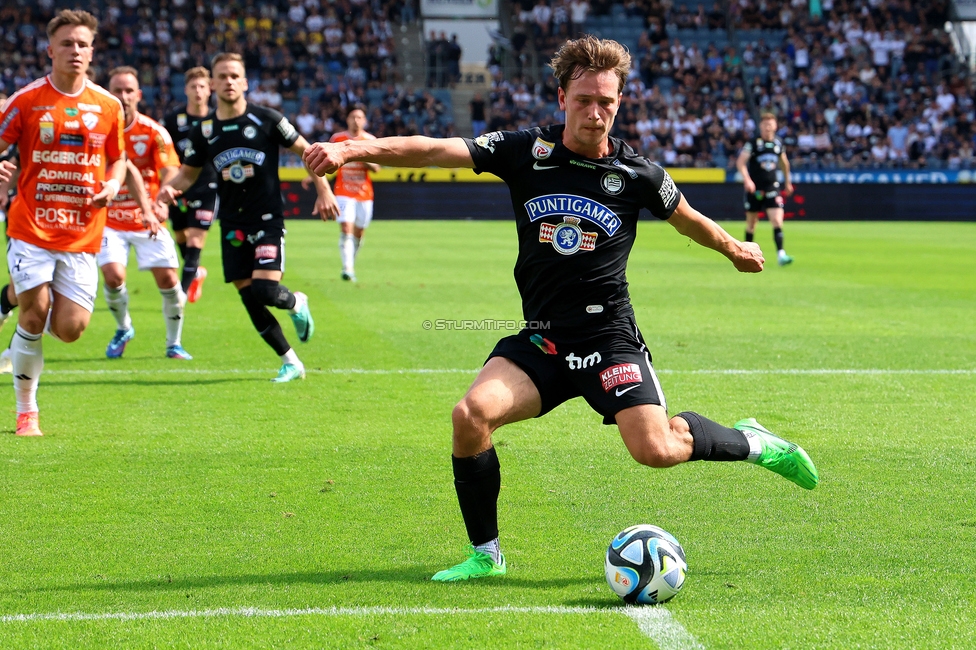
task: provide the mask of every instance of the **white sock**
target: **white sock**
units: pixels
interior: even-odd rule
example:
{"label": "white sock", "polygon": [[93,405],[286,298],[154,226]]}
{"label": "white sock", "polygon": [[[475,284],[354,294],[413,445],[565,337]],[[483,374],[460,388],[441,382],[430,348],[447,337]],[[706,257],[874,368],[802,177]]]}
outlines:
{"label": "white sock", "polygon": [[128,330],[132,325],[128,310],[128,302],[129,298],[125,282],[119,287],[114,289],[104,284],[104,296],[110,310],[118,325],[118,329],[124,330]]}
{"label": "white sock", "polygon": [[498,537],[493,539],[493,540],[473,547],[478,551],[488,554],[496,564],[500,564],[501,555]]}
{"label": "white sock", "polygon": [[13,379],[18,413],[34,412],[38,410],[36,399],[36,394],[39,378],[43,368],[42,335],[29,333],[18,325],[11,343],[13,375]]}
{"label": "white sock", "polygon": [[354,250],[353,257],[355,258],[361,245],[361,237],[355,237],[355,235],[353,235],[354,245]]}
{"label": "white sock", "polygon": [[183,324],[183,320],[185,297],[181,285],[177,284],[175,287],[168,289],[159,289],[163,299],[163,305],[162,309],[165,320],[166,334],[166,343],[167,347],[181,344],[181,335]]}
{"label": "white sock", "polygon": [[356,251],[354,239],[356,238],[350,234],[340,233],[339,245],[343,271],[347,273],[352,273],[354,268],[354,260]]}
{"label": "white sock", "polygon": [[280,355],[280,358],[283,364],[289,364],[293,365],[297,367],[303,367],[302,363],[297,356],[293,349],[290,348],[284,355]]}

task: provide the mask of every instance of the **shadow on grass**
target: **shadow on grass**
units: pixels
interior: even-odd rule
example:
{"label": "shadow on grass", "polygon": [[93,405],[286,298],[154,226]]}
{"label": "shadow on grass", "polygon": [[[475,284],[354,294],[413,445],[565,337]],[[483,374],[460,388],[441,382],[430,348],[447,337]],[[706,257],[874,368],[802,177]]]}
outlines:
{"label": "shadow on grass", "polygon": [[[116,582],[100,580],[92,582],[29,588],[30,593],[91,591],[102,592],[177,591],[191,589],[203,589],[228,586],[265,585],[277,587],[292,585],[334,585],[360,583],[393,583],[420,584],[428,582],[437,569],[418,565],[407,568],[312,572],[257,575],[250,574],[226,576],[181,577],[161,576],[151,580]],[[552,589],[578,585],[591,585],[598,580],[585,578],[543,579],[515,578],[507,576],[500,579],[473,581],[464,585],[498,589],[502,585],[536,589]],[[580,604],[607,605],[606,599],[595,598],[591,600],[579,600]],[[24,589],[12,590],[0,590],[0,593],[22,593]]]}

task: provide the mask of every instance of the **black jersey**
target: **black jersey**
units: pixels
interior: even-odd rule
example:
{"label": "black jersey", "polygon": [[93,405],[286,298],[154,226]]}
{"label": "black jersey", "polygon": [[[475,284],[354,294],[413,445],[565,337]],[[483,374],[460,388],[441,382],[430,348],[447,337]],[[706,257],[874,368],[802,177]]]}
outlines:
{"label": "black jersey", "polygon": [[283,205],[278,174],[279,147],[291,147],[300,136],[290,122],[280,113],[272,109],[248,103],[243,115],[226,121],[217,119],[216,114],[203,120],[191,129],[189,137],[190,145],[184,152],[186,165],[200,167],[210,160],[216,170],[220,203],[219,218],[224,225],[254,225],[274,220],[280,222],[283,218]]}
{"label": "black jersey", "polygon": [[670,218],[679,203],[681,194],[665,170],[641,156],[620,139],[610,138],[611,153],[604,159],[588,159],[571,151],[562,144],[564,125],[510,132],[493,132],[465,141],[472,156],[476,172],[491,172],[506,182],[510,190],[519,237],[519,252],[514,273],[523,304],[523,317],[528,321],[549,321],[551,329],[598,326],[612,316],[632,314],[626,278],[626,264],[636,236],[639,212],[644,207],[661,220]]}
{"label": "black jersey", "polygon": [[747,164],[747,171],[755,184],[758,191],[768,191],[778,189],[780,185],[777,177],[777,173],[781,155],[784,149],[781,141],[777,138],[768,141],[758,137],[745,143],[742,150],[749,153],[750,157]]}
{"label": "black jersey", "polygon": [[[179,110],[166,115],[162,124],[169,133],[177,151],[181,163],[185,162],[185,150],[190,143],[189,136],[191,129],[204,119],[212,118],[212,113],[203,118],[186,113],[188,108],[184,107]],[[208,162],[204,166],[198,179],[182,196],[186,200],[193,200],[211,196],[215,194],[217,189],[217,177],[216,172],[212,164]]]}

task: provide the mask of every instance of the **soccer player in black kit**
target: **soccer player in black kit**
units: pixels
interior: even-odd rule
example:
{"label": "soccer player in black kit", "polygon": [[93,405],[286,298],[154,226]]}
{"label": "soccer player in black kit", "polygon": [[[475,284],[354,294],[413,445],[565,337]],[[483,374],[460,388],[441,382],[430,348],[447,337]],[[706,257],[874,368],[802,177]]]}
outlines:
{"label": "soccer player in black kit", "polygon": [[689,460],[748,461],[765,467],[810,490],[818,484],[818,472],[803,449],[774,435],[749,418],[727,428],[694,412],[683,412],[669,419],[664,398],[630,304],[625,273],[641,207],[674,226],[678,232],[725,255],[742,272],[761,272],[764,260],[757,244],[739,242],[689,205],[665,170],[640,156],[621,140],[608,137],[630,67],[630,55],[616,42],[587,36],[564,43],[550,64],[559,83],[558,97],[567,124],[514,132],[493,132],[474,139],[433,139],[417,136],[311,145],[304,159],[314,174],[326,174],[353,160],[399,166],[467,167],[496,174],[509,185],[520,243],[515,272],[526,322],[548,322],[549,329],[525,330],[499,341],[474,383],[453,410],[453,469],[458,500],[471,545],[468,560],[434,575],[434,581],[452,581],[506,574],[507,566],[498,544],[497,502],[500,486],[499,461],[491,440],[492,432],[503,425],[543,415],[565,401],[581,395],[610,424],[616,424],[628,450],[640,464],[666,468]]}
{"label": "soccer player in black kit", "polygon": [[[302,156],[308,145],[286,118],[272,109],[250,104],[246,101],[247,79],[242,56],[224,52],[213,59],[213,86],[218,99],[216,112],[190,129],[183,163],[178,174],[160,189],[157,200],[161,210],[194,184],[207,163],[211,163],[217,172],[224,280],[233,283],[257,331],[279,356],[283,365],[274,381],[281,383],[305,377],[304,368],[268,307],[288,310],[301,342],[307,342],[315,331],[305,294],[291,291],[280,283],[284,269],[284,220],[278,168],[280,146]],[[327,181],[315,176],[317,195],[314,211],[323,218],[338,216],[338,208]]]}
{"label": "soccer player in black kit", "polygon": [[[766,112],[760,116],[760,136],[745,143],[736,163],[737,168],[743,178],[745,194],[746,228],[746,241],[752,242],[759,212],[764,210],[773,229],[779,266],[791,264],[794,259],[785,252],[782,229],[784,214],[784,197],[793,193],[790,167],[783,144],[776,136],[777,120],[775,114]],[[784,185],[782,189],[776,173],[781,168],[784,174]]]}
{"label": "soccer player in black kit", "polygon": [[[199,264],[207,233],[212,225],[218,208],[217,175],[212,164],[207,161],[194,185],[186,190],[169,209],[169,218],[174,231],[174,238],[180,250],[184,264],[181,276],[181,286],[191,304],[199,300],[208,271]],[[165,116],[163,123],[175,145],[181,164],[185,159],[185,150],[190,145],[189,134],[194,126],[212,114],[209,102],[211,91],[211,77],[208,69],[199,65],[185,72],[185,93],[187,97],[187,105]]]}

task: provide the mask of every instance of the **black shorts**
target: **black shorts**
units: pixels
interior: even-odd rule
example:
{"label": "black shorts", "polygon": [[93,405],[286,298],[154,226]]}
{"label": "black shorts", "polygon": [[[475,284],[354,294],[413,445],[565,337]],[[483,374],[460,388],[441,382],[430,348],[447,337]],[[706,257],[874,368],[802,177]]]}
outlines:
{"label": "black shorts", "polygon": [[745,212],[759,212],[764,211],[769,208],[783,208],[785,205],[785,201],[779,189],[772,189],[768,190],[758,190],[753,193],[745,193]]}
{"label": "black shorts", "polygon": [[185,200],[181,197],[169,209],[169,218],[175,231],[183,230],[189,227],[208,230],[215,219],[219,203],[218,196],[214,193],[207,196]]}
{"label": "black shorts", "polygon": [[251,278],[254,270],[284,271],[285,266],[284,239],[285,231],[280,220],[277,224],[263,224],[259,226],[235,227],[222,222],[221,231],[221,244],[224,278],[227,283]]}
{"label": "black shorts", "polygon": [[540,417],[566,401],[581,395],[592,408],[604,417],[604,424],[616,424],[615,416],[619,411],[636,405],[651,404],[666,407],[666,402],[645,344],[633,318],[628,316],[611,322],[592,333],[561,336],[541,330],[523,330],[498,342],[488,358],[501,357],[514,362],[531,378],[541,395],[542,407]]}

